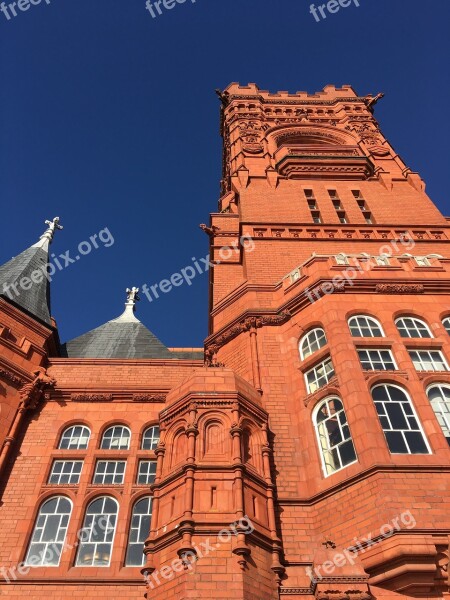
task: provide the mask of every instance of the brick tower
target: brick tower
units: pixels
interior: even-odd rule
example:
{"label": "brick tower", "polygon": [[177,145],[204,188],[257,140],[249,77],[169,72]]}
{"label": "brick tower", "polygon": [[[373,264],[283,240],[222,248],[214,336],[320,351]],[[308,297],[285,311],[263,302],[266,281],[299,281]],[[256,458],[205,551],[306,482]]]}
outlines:
{"label": "brick tower", "polygon": [[[450,257],[446,257],[450,226],[426,194],[423,180],[405,165],[381,132],[372,113],[382,95],[359,97],[350,86],[329,86],[317,94],[260,91],[256,86],[231,85],[219,94],[224,145],[222,189],[217,213],[202,228],[210,238],[211,280],[209,333],[204,349],[168,348],[136,318],[137,289],[128,290],[124,314],[61,346],[50,314],[47,279],[29,286],[20,284],[45,263],[57,221],[52,222],[40,242],[0,268],[0,298],[1,461],[2,505],[0,509],[0,590],[3,596],[63,599],[74,597],[173,599],[274,600],[286,596],[308,600],[355,600],[450,597],[449,539],[450,535]],[[21,297],[6,292],[19,283]]]}

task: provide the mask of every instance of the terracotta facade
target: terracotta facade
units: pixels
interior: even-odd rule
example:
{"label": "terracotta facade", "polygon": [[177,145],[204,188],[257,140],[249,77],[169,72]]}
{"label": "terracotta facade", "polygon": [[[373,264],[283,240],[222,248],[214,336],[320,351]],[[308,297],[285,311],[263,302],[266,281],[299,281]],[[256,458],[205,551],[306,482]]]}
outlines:
{"label": "terracotta facade", "polygon": [[[220,96],[223,149],[223,176],[218,210],[203,229],[209,236],[212,261],[209,328],[204,360],[179,353],[171,358],[80,358],[63,356],[54,323],[44,323],[5,298],[0,298],[1,483],[0,534],[1,595],[9,597],[50,598],[142,598],[274,600],[282,596],[312,600],[369,600],[373,598],[450,598],[449,578],[450,502],[450,322],[449,223],[427,196],[422,178],[407,167],[384,136],[373,114],[379,96],[359,97],[350,86],[328,87],[314,95],[265,92],[252,85],[231,84]],[[44,502],[56,497],[70,500],[71,512],[58,565],[24,565]],[[112,542],[79,557],[86,512],[97,498],[111,498],[117,510]],[[151,497],[151,522],[145,543],[145,564],[126,566],[137,502]],[[83,462],[78,483],[49,484],[55,461]],[[60,448],[63,434],[70,426],[84,426],[91,432],[87,448]],[[126,464],[120,483],[100,483],[96,477],[99,460]],[[116,425],[129,431],[128,447],[104,448],[104,433]],[[154,464],[153,483],[140,483],[141,460]],[[142,440],[150,427],[159,427],[160,437],[149,449]],[[108,564],[100,566],[98,555],[109,551]]]}

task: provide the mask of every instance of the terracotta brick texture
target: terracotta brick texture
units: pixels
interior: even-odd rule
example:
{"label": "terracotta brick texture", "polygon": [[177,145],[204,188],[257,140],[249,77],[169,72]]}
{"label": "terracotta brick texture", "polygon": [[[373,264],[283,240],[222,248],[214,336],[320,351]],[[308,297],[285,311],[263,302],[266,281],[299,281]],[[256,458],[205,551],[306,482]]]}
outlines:
{"label": "terracotta brick texture", "polygon": [[[208,336],[205,342],[205,360],[121,360],[60,358],[55,328],[44,326],[4,300],[0,300],[0,485],[0,593],[7,597],[49,598],[174,599],[274,600],[284,596],[309,600],[355,600],[450,597],[450,326],[445,320],[450,314],[450,224],[425,193],[425,183],[396,154],[373,116],[376,97],[359,97],[351,87],[327,86],[321,93],[271,94],[256,87],[231,84],[222,95],[223,176],[219,212],[212,214],[208,232],[212,259]],[[69,498],[72,508],[58,564],[24,565],[43,503],[54,497]],[[77,560],[86,512],[96,498],[111,497],[117,507],[117,522],[105,567],[97,559],[108,550],[98,546],[93,564]],[[142,544],[143,565],[126,566],[130,540],[137,526],[136,503],[151,497],[152,515]],[[67,485],[48,481],[55,461],[83,461],[80,479]],[[98,461],[126,462],[123,480],[112,484],[94,481]],[[90,429],[89,445],[80,449],[59,448],[62,434],[77,424]],[[129,447],[102,449],[103,434],[111,426],[127,428],[131,434]],[[145,431],[155,425],[160,435],[151,448],[141,446]],[[139,480],[141,460],[154,463],[152,481]]]}

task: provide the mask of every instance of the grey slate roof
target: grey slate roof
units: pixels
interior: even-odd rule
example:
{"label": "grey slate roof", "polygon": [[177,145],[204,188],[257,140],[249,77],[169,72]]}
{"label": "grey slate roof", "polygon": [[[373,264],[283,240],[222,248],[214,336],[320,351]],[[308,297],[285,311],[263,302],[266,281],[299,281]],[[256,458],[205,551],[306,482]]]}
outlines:
{"label": "grey slate roof", "polygon": [[39,270],[46,274],[45,266],[48,261],[48,244],[44,241],[29,248],[0,267],[0,296],[18,306],[47,324],[51,324],[50,311],[50,286],[46,277],[42,277],[41,283],[32,283],[29,289],[23,289],[18,283],[25,277],[30,279],[32,273]]}
{"label": "grey slate roof", "polygon": [[108,322],[101,326],[68,342],[62,346],[62,355],[71,358],[140,359],[195,359],[199,360],[203,358],[203,354],[198,352],[172,352],[149,330],[134,316],[134,309],[128,306],[123,314],[118,318]]}
{"label": "grey slate roof", "polygon": [[69,342],[64,345],[66,356],[72,358],[123,358],[127,359],[140,358],[174,358],[172,354],[153,333],[151,333],[141,322],[121,322],[118,320],[107,323]]}

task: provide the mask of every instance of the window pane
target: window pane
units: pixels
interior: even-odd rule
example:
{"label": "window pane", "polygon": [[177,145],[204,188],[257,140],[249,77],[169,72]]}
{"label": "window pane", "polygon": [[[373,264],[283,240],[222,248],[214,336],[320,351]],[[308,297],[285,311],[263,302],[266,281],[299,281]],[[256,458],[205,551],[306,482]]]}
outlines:
{"label": "window pane", "polygon": [[87,427],[79,425],[80,426],[72,426],[64,431],[60,441],[59,448],[62,449],[69,449],[73,450],[80,449],[87,449],[90,437],[90,431]]}
{"label": "window pane", "polygon": [[339,399],[331,398],[324,401],[317,409],[315,423],[318,440],[322,455],[322,459],[327,476],[328,475],[344,467],[356,459],[356,455],[350,433],[342,403]]}
{"label": "window pane", "polygon": [[150,526],[152,510],[152,500],[149,496],[140,500],[134,505],[129,537],[126,560],[126,566],[143,566],[145,563],[145,557],[143,553],[144,543],[150,532]]}
{"label": "window pane", "polygon": [[372,389],[372,394],[379,417],[381,426],[383,430],[388,444],[389,450],[393,453],[413,454],[418,453],[428,453],[429,451],[418,420],[414,412],[413,406],[405,392],[396,386],[390,385],[381,385]]}
{"label": "window pane", "polygon": [[[90,504],[86,512],[83,528],[83,535],[79,547],[76,562],[76,566],[109,566],[111,555],[116,523],[118,507],[116,501],[108,497],[103,497],[97,499]],[[88,518],[94,516],[94,518]]]}
{"label": "window pane", "polygon": [[72,508],[71,502],[67,498],[61,497],[56,497],[49,500],[42,505],[40,509],[32,536],[25,563],[33,566],[57,566],[59,563],[62,546],[63,545],[55,542],[63,542],[66,536],[68,523]]}

